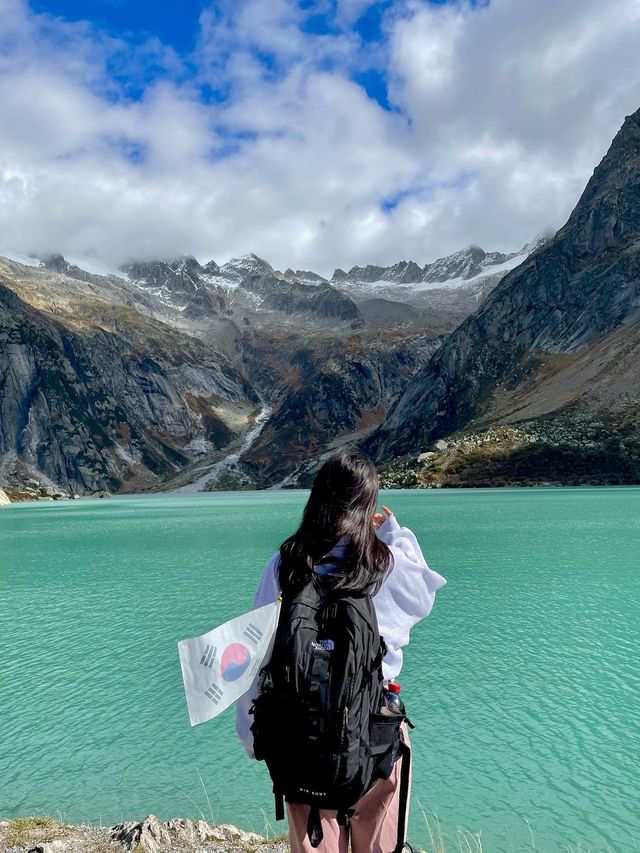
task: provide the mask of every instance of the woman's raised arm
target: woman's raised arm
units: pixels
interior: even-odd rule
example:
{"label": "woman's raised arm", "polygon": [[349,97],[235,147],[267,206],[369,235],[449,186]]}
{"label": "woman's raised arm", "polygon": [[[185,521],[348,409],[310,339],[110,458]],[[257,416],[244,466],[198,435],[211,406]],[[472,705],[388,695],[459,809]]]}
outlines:
{"label": "woman's raised arm", "polygon": [[446,583],[445,578],[429,568],[416,537],[409,528],[401,526],[392,513],[378,526],[378,535],[390,548],[394,563],[374,600],[380,633],[384,638],[389,651],[383,662],[383,673],[386,678],[394,678],[399,674],[402,664],[402,647],[408,645],[410,629],[429,614],[434,604],[436,591]]}

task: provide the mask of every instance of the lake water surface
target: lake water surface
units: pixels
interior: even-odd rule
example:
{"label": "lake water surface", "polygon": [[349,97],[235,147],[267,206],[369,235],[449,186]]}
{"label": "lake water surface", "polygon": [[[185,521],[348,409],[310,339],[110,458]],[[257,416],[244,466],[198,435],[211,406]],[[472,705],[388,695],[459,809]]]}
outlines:
{"label": "lake water surface", "polygon": [[[575,850],[640,851],[640,488],[383,491],[382,500],[417,534],[429,565],[447,578],[431,616],[414,628],[400,679],[413,722],[414,777],[410,839],[415,845],[428,844],[420,807],[439,823],[454,850],[457,827],[481,833],[485,853]],[[110,823],[146,815],[200,817],[265,832],[265,817],[276,830],[270,784],[264,764],[248,760],[235,737],[233,708],[204,726],[189,727],[176,645],[248,609],[264,563],[297,525],[307,494],[303,490],[124,498],[16,505],[0,509],[0,579],[2,598],[0,638],[0,818],[59,813],[65,820]]]}

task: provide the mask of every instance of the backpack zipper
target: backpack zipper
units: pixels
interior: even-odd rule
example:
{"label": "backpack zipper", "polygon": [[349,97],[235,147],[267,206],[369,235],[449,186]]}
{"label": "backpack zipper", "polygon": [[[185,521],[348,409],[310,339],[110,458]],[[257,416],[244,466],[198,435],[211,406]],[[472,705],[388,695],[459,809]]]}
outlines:
{"label": "backpack zipper", "polygon": [[342,735],[341,742],[344,748],[346,744],[348,729],[348,722],[349,706],[352,696],[354,678],[354,674],[351,674],[348,679],[347,688],[345,691],[345,705],[343,710]]}
{"label": "backpack zipper", "polygon": [[342,752],[346,749],[348,729],[348,718],[349,708],[345,705],[343,712],[343,720],[341,736],[340,741],[340,751]]}

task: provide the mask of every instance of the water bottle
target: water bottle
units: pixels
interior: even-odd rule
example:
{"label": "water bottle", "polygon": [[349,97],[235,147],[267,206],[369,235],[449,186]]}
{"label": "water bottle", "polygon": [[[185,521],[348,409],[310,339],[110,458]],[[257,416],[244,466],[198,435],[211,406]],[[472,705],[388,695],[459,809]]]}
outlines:
{"label": "water bottle", "polygon": [[380,713],[387,715],[400,714],[404,714],[405,710],[404,704],[400,696],[401,686],[393,680],[387,684],[383,691],[383,706]]}

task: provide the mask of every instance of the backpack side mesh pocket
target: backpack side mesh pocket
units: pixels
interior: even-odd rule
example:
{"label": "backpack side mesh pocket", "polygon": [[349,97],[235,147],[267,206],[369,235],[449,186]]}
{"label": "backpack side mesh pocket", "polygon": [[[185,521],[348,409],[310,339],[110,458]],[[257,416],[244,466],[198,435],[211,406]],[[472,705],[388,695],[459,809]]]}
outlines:
{"label": "backpack side mesh pocket", "polygon": [[388,779],[400,754],[401,734],[401,724],[405,718],[402,714],[387,715],[375,713],[370,715],[369,738],[371,751],[374,758],[375,776],[381,779]]}

